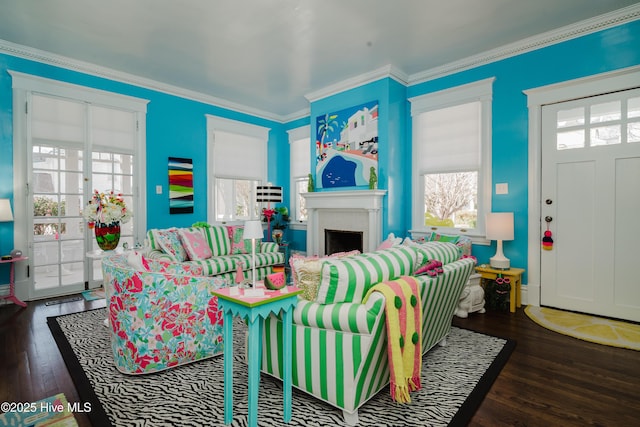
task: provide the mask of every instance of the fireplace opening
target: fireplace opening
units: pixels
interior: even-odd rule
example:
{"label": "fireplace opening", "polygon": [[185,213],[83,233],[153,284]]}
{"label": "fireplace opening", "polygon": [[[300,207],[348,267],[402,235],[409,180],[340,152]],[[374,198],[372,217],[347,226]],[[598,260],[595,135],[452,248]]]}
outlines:
{"label": "fireplace opening", "polygon": [[355,250],[363,251],[363,232],[324,229],[325,241],[325,254],[329,255],[340,252],[345,252]]}

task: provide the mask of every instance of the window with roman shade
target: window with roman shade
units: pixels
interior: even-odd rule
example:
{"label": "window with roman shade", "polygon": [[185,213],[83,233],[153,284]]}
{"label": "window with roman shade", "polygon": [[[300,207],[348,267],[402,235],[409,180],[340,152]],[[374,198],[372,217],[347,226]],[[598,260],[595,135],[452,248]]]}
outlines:
{"label": "window with roman shade", "polygon": [[310,166],[311,147],[310,126],[304,126],[289,131],[290,161],[290,175],[291,179],[290,184],[291,191],[290,210],[290,216],[296,221],[307,221],[307,212],[305,206],[305,200],[302,196],[308,189]]}
{"label": "window with roman shade", "polygon": [[436,231],[441,233],[481,235],[484,228],[484,213],[490,211],[491,181],[490,159],[491,155],[491,99],[493,78],[410,99],[413,125],[413,159],[412,172],[414,193],[412,227],[417,231]]}
{"label": "window with roman shade", "polygon": [[256,186],[267,181],[267,154],[268,128],[237,121],[207,115],[207,123],[209,139],[208,144],[208,158],[209,176],[213,178],[209,183],[209,222],[232,221],[258,218],[258,207],[256,203],[255,190]]}

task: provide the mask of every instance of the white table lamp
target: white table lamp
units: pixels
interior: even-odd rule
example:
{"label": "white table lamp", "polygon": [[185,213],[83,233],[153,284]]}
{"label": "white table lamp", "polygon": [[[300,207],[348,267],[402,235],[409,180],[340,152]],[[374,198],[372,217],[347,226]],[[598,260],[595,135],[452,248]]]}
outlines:
{"label": "white table lamp", "polygon": [[256,281],[256,276],[255,267],[256,263],[255,256],[255,239],[262,239],[264,235],[261,222],[258,220],[249,220],[244,223],[243,239],[251,239],[252,253],[252,285],[255,289]]}
{"label": "white table lamp", "polygon": [[492,268],[506,270],[510,268],[510,260],[504,256],[503,249],[503,240],[514,240],[514,217],[512,212],[507,212],[495,213],[486,214],[486,238],[490,240],[497,240],[497,248],[496,253],[490,260],[490,265]]}

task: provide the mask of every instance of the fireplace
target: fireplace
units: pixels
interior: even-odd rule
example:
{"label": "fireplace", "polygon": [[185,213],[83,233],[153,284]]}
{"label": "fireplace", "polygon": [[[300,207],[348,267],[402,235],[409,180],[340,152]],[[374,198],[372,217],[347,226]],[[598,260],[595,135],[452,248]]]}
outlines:
{"label": "fireplace", "polygon": [[312,192],[304,194],[308,214],[307,233],[307,255],[323,255],[338,252],[342,250],[327,247],[325,230],[330,230],[355,233],[360,233],[362,246],[357,248],[363,252],[370,252],[376,249],[382,240],[382,215],[383,201],[387,190],[359,190],[357,191],[332,191]]}
{"label": "fireplace", "polygon": [[325,254],[328,255],[341,252],[346,252],[354,250],[363,251],[363,231],[354,231],[338,230],[324,229],[325,241]]}

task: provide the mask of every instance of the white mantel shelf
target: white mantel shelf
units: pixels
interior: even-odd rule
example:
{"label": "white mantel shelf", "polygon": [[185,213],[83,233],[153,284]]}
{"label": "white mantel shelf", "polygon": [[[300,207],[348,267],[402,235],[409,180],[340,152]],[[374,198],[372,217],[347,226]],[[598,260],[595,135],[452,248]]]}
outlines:
{"label": "white mantel shelf", "polygon": [[[363,251],[367,252],[375,249],[382,240],[382,211],[384,198],[387,192],[386,190],[357,190],[353,191],[330,191],[303,193],[308,216],[307,239],[307,255],[323,255],[325,250],[324,239],[324,227],[333,215],[338,215],[342,222],[341,228],[353,231],[363,231]],[[355,223],[348,224],[348,219],[351,215],[354,219]]]}

